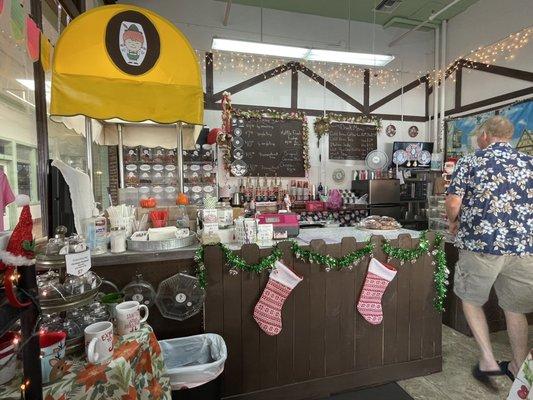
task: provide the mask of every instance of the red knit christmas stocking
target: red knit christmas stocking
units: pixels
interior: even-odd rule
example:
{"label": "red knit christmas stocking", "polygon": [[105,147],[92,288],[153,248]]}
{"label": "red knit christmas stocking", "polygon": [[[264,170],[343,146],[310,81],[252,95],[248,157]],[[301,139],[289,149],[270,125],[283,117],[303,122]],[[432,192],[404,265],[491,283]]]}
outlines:
{"label": "red knit christmas stocking", "polygon": [[282,324],[281,313],[283,305],[285,301],[291,292],[302,279],[298,276],[282,263],[277,260],[275,267],[270,274],[268,282],[259,301],[255,307],[253,317],[263,331],[269,335],[276,335],[280,333],[282,329]]}
{"label": "red knit christmas stocking", "polygon": [[360,314],[370,323],[376,325],[380,324],[383,319],[381,300],[384,293],[388,285],[394,278],[397,272],[393,266],[381,263],[377,259],[373,258],[370,261],[367,274],[357,307]]}

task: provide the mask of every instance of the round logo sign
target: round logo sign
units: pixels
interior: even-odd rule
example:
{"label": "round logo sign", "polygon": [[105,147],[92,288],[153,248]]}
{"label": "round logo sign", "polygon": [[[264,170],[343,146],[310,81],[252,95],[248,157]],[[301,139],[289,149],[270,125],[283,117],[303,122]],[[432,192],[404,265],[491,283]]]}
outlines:
{"label": "round logo sign", "polygon": [[129,10],[117,14],[110,19],[106,28],[105,43],[107,51],[114,64],[121,70],[126,73],[133,75],[140,75],[149,71],[156,63],[160,55],[160,37],[153,23],[143,14],[133,10]]}
{"label": "round logo sign", "polygon": [[182,303],[187,299],[187,296],[183,293],[178,293],[175,297],[176,302],[181,304]]}

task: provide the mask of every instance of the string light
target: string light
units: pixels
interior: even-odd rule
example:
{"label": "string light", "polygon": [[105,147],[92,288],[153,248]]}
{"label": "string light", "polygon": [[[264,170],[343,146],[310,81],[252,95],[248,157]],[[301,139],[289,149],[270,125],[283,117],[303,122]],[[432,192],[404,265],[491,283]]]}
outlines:
{"label": "string light", "polygon": [[[468,72],[476,67],[475,63],[481,63],[488,66],[497,62],[502,59],[511,60],[515,58],[517,52],[529,43],[529,38],[533,31],[533,27],[528,27],[497,42],[484,47],[480,46],[472,50],[467,54],[457,58],[449,63],[445,71],[432,69],[426,71],[418,70],[418,76],[429,76],[429,84],[434,85],[435,81],[441,81],[446,76],[453,75],[462,63],[468,68]],[[281,66],[292,60],[244,53],[212,52],[213,56],[206,59],[204,51],[195,50],[202,68],[205,72],[206,63],[211,64],[215,73],[235,72],[241,77],[247,79]],[[336,86],[360,86],[366,68],[354,65],[320,62],[300,61],[300,64],[314,72],[314,77],[322,77]],[[401,81],[401,69],[369,68],[370,72],[370,86],[385,89],[391,86],[397,86]],[[290,78],[290,68],[285,68],[283,72],[270,78],[281,85],[286,84]],[[308,81],[312,82],[313,78],[307,77]],[[417,87],[422,89],[422,84]]]}

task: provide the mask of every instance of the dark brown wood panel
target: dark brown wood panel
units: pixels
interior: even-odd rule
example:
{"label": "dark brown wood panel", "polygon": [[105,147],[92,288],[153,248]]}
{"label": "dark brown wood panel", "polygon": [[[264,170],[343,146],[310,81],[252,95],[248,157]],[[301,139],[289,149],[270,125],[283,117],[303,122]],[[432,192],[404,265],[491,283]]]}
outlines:
{"label": "dark brown wood panel", "polygon": [[[209,270],[205,318],[205,331],[222,334],[229,349],[226,364],[224,398],[245,399],[290,399],[299,400],[321,397],[344,390],[435,372],[441,369],[440,327],[439,314],[433,310],[433,269],[430,257],[426,256],[413,265],[409,263],[398,267],[397,277],[389,285],[382,299],[384,319],[381,325],[371,325],[355,310],[368,268],[369,257],[365,257],[353,270],[334,271],[326,272],[324,267],[294,259],[288,243],[280,244],[285,264],[304,278],[286,300],[282,310],[282,332],[276,336],[269,336],[262,332],[253,319],[253,310],[268,281],[268,270],[259,275],[242,272],[235,276],[228,273],[218,247],[207,247],[206,252],[206,264]],[[338,257],[366,245],[345,237],[340,244],[326,245],[322,240],[312,241],[310,248],[321,253]],[[271,253],[270,249],[259,250],[255,245],[243,246],[241,254],[248,263],[254,263]],[[406,235],[391,242],[393,246],[414,247],[419,243]],[[387,258],[381,251],[382,237],[374,237],[375,257],[385,263]]]}
{"label": "dark brown wood panel", "polygon": [[228,394],[233,394],[242,392],[242,376],[243,372],[242,363],[242,287],[242,281],[244,274],[240,273],[236,275],[225,273],[223,275],[223,292],[224,300],[223,304],[224,322],[224,332],[223,336],[227,346],[228,352],[234,354],[232,358],[232,362],[225,365],[225,389]]}
{"label": "dark brown wood panel", "polygon": [[[411,271],[411,281],[409,299],[410,297],[410,315],[409,319],[410,323],[409,348],[410,353],[409,358],[411,360],[416,360],[422,358],[422,348],[421,350],[422,340],[423,319],[424,305],[423,291],[424,281],[423,273],[420,263],[410,264],[412,263],[408,262],[399,268],[409,268]],[[418,243],[418,239],[412,239],[409,248],[414,248]]]}
{"label": "dark brown wood panel", "polygon": [[[397,324],[396,329],[396,362],[405,362],[409,360],[410,332],[410,287],[412,274],[410,269],[400,265],[399,261],[394,259],[390,261],[399,271],[396,278],[397,282],[397,305],[396,320]],[[411,237],[407,234],[403,234],[398,236],[398,246],[402,248],[410,248]]]}
{"label": "dark brown wood panel", "polygon": [[[327,272],[322,268],[323,279],[326,281],[325,317],[325,370],[326,376],[335,375],[341,373],[342,369],[341,364],[342,356],[340,343],[341,339],[341,320],[340,322],[342,300],[340,288],[342,284],[343,273],[334,270]],[[332,244],[327,247],[327,254],[337,258],[341,256],[341,244]]]}
{"label": "dark brown wood panel", "polygon": [[[314,264],[309,265],[310,278],[310,297],[309,306],[311,311],[310,328],[310,379],[325,377],[325,326],[326,304],[325,300],[326,290],[325,280],[321,273],[321,266]],[[323,240],[313,240],[310,244],[311,249],[318,252],[325,253],[326,246]]]}
{"label": "dark brown wood panel", "polygon": [[298,400],[320,399],[326,398],[333,394],[358,388],[371,386],[394,381],[402,380],[414,377],[427,375],[441,371],[442,359],[439,357],[430,359],[413,361],[405,363],[390,365],[377,369],[368,369],[312,380],[302,383],[296,383],[274,388],[268,390],[242,394],[234,396],[224,397],[225,400]]}
{"label": "dark brown wood panel", "polygon": [[[242,288],[242,377],[243,391],[247,392],[257,390],[261,388],[261,370],[260,365],[257,361],[257,357],[260,353],[260,338],[261,332],[253,316],[254,309],[260,297],[261,290],[260,283],[260,278],[255,272],[243,272]],[[244,260],[250,264],[255,264],[260,261],[259,250],[256,244],[252,245],[243,245],[242,250]]]}
{"label": "dark brown wood panel", "polygon": [[[294,291],[299,289],[297,285],[286,300],[282,309],[282,331],[277,337],[277,385],[285,385],[293,382],[294,366],[294,359],[293,355],[294,343],[294,324],[295,308]],[[294,266],[293,257],[291,252],[289,243],[285,243],[280,247],[283,252],[283,263],[292,270]]]}
{"label": "dark brown wood panel", "polygon": [[314,312],[310,307],[310,265],[297,258],[294,262],[294,271],[304,278],[293,292],[294,300],[294,359],[294,380],[300,382],[309,379],[310,373],[310,355],[312,350],[310,340],[311,334],[310,327],[311,321],[314,317]]}
{"label": "dark brown wood panel", "polygon": [[[361,316],[357,309],[355,311],[354,327],[355,349],[355,369],[360,370],[368,368],[368,354],[367,350],[369,345],[369,338],[370,334],[368,322]],[[355,269],[355,295],[354,302],[356,305],[360,297],[366,274],[369,260],[369,256],[364,256]],[[357,242],[357,250],[361,249],[366,244],[362,242]]]}
{"label": "dark brown wood panel", "polygon": [[[366,350],[368,353],[368,368],[374,368],[383,365],[383,346],[384,326],[383,322],[378,325],[372,325],[365,320],[364,321],[368,328],[368,347]],[[374,254],[378,255],[382,254],[381,246],[383,241],[383,236],[373,236],[371,241],[375,244]],[[368,271],[368,261],[364,266],[365,270]],[[383,260],[382,255],[379,259]],[[382,305],[384,300],[382,297]]]}
{"label": "dark brown wood panel", "polygon": [[[397,340],[397,331],[399,322],[397,316],[397,306],[399,301],[398,294],[398,283],[399,277],[408,271],[398,271],[395,277],[389,284],[383,296],[382,300],[383,320],[382,324],[383,328],[383,338],[382,361],[382,365],[394,364],[397,358],[396,353],[398,349]],[[382,250],[381,246],[377,246],[377,248],[374,252],[376,258],[380,260],[386,260],[387,257]]]}
{"label": "dark brown wood panel", "polygon": [[[356,270],[359,266],[359,264],[350,270],[345,270],[339,273],[341,281],[338,289],[341,295],[340,326],[340,340],[339,345],[341,349],[341,366],[342,372],[348,372],[353,370],[355,366],[355,358],[354,353],[355,347],[354,328],[356,308],[356,288],[355,284]],[[347,237],[342,239],[341,246],[341,256],[344,256],[356,250],[357,248],[357,243],[354,237]]]}
{"label": "dark brown wood panel", "polygon": [[[272,336],[266,335],[263,331],[260,334],[260,350],[259,361],[262,373],[261,378],[261,388],[269,388],[277,385],[277,336]],[[269,279],[269,272],[262,272],[260,279],[260,293],[262,293]],[[268,250],[260,250],[261,257],[267,256],[272,251]],[[256,357],[258,355],[251,355]]]}

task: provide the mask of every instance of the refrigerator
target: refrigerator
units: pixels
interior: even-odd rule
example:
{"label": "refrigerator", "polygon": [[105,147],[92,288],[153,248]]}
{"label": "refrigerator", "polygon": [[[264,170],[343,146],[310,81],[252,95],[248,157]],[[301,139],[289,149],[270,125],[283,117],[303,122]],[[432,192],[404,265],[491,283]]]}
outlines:
{"label": "refrigerator", "polygon": [[365,194],[368,194],[367,202],[368,200],[369,215],[389,216],[399,220],[401,219],[400,190],[400,181],[397,179],[373,179],[369,180],[356,180],[352,181],[351,190],[359,197]]}

